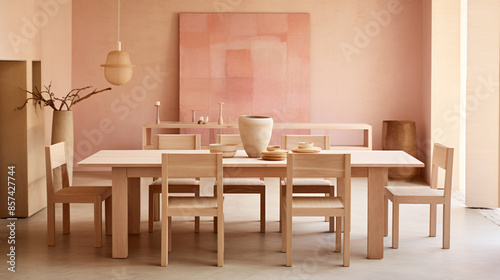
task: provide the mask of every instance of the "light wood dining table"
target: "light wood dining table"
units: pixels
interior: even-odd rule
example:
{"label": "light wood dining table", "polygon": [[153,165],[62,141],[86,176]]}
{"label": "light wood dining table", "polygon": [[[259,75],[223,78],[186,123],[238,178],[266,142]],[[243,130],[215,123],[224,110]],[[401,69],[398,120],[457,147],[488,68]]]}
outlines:
{"label": "light wood dining table", "polygon": [[[102,150],[77,163],[82,167],[112,167],[112,258],[128,258],[128,234],[140,234],[140,177],[161,177],[161,153],[209,153],[208,149],[195,151],[190,150]],[[402,151],[325,150],[320,153],[351,153],[351,165],[354,174],[355,169],[368,169],[368,197],[367,258],[372,259],[383,259],[384,225],[384,187],[387,183],[388,167],[425,167],[422,162]],[[286,161],[267,161],[257,158],[247,158],[245,151],[238,151],[234,158],[223,158],[223,177],[263,177],[286,178]]]}

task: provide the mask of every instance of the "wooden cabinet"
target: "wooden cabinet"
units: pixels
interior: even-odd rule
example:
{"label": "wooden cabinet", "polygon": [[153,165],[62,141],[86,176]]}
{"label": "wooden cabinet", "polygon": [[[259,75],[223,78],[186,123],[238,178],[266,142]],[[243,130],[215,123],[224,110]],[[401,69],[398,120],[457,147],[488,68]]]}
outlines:
{"label": "wooden cabinet", "polygon": [[[0,61],[0,181],[3,185],[0,189],[0,214],[1,218],[12,217],[29,217],[46,206],[46,191],[44,149],[45,143],[44,110],[39,107],[35,108],[31,103],[24,109],[15,111],[15,108],[23,104],[28,96],[24,89],[32,90],[35,85],[41,89],[41,61]],[[14,182],[15,186],[15,207],[14,216],[9,215],[7,203],[8,198],[8,166],[15,166]]]}

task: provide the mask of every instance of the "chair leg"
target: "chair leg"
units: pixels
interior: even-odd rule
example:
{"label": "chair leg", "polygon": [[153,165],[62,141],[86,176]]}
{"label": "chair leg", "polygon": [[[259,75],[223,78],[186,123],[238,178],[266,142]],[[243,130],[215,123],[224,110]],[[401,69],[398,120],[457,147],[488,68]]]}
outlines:
{"label": "chair leg", "polygon": [[436,222],[437,210],[437,205],[435,204],[430,204],[430,219],[429,232],[429,236],[431,237],[435,237],[436,235],[436,228],[437,220]]}
{"label": "chair leg", "polygon": [[260,195],[260,231],[264,233],[266,232],[266,192],[265,187],[261,190]]}
{"label": "chair leg", "polygon": [[286,220],[285,224],[286,250],[286,266],[290,267],[292,266],[293,258],[292,236],[293,235],[292,228],[292,206],[287,203],[292,201],[287,201],[286,210]]}
{"label": "chair leg", "polygon": [[109,196],[105,201],[105,223],[106,235],[112,235],[112,196]]}
{"label": "chair leg", "polygon": [[155,195],[150,188],[148,198],[148,229],[151,234],[154,230],[153,224],[155,211],[155,206],[154,208],[155,200]]}
{"label": "chair leg", "polygon": [[[195,233],[199,233],[200,223],[200,218],[199,216],[195,216]],[[200,195],[200,187],[198,186],[196,187],[195,187],[194,191],[195,197],[199,197]]]}
{"label": "chair leg", "polygon": [[153,205],[154,221],[160,221],[160,193],[153,193]]}
{"label": "chair leg", "polygon": [[286,229],[286,218],[283,218],[281,221],[282,231],[281,229],[282,239],[282,253],[286,253],[287,251],[287,246],[286,241],[287,243],[287,236],[286,238],[287,233],[285,229]]}
{"label": "chair leg", "polygon": [[397,249],[399,246],[399,204],[395,202],[393,202],[393,214],[392,233],[392,248]]}
{"label": "chair leg", "polygon": [[[285,199],[284,194],[285,196],[284,188],[285,187],[281,186],[281,177],[280,179],[280,199],[279,218],[279,232],[283,232],[283,225],[285,217],[284,216],[284,201]],[[282,251],[285,252],[285,250]]]}
{"label": "chair leg", "polygon": [[351,232],[350,218],[349,216],[345,216],[343,217],[344,223],[344,228],[343,239],[344,237],[343,244],[343,266],[345,267],[349,267],[350,265],[350,230]]}
{"label": "chair leg", "polygon": [[[329,232],[333,233],[334,231],[335,233],[335,217],[329,217]],[[332,187],[330,187],[330,196],[333,197],[335,196],[335,189],[332,185]]]}
{"label": "chair leg", "polygon": [[48,202],[47,205],[47,233],[48,245],[51,246],[55,245],[55,207],[54,203]]}
{"label": "chair leg", "polygon": [[223,214],[219,213],[220,216],[218,216],[217,223],[217,229],[218,227],[217,234],[217,265],[218,267],[222,267],[224,263],[224,218]]}
{"label": "chair leg", "polygon": [[172,217],[168,217],[168,250],[169,252],[172,251]]}
{"label": "chair leg", "polygon": [[388,203],[388,197],[386,196],[384,196],[384,237],[388,236]]}
{"label": "chair leg", "polygon": [[286,197],[284,196],[285,192],[285,187],[284,187],[280,185],[280,219],[279,224],[280,228],[279,229],[282,235],[282,252],[286,254],[287,249],[286,244],[286,230],[285,232],[286,224],[285,208],[286,200],[285,202]]}
{"label": "chair leg", "polygon": [[449,249],[450,247],[450,242],[451,222],[451,206],[449,202],[443,204],[443,249]]}
{"label": "chair leg", "polygon": [[102,201],[100,197],[98,197],[95,202],[94,205],[94,212],[95,242],[95,247],[102,247]]}
{"label": "chair leg", "polygon": [[[167,266],[168,264],[168,251],[169,237],[170,227],[168,223],[168,218],[166,223],[164,219],[161,224],[161,261],[160,265],[163,266]],[[168,207],[162,207],[162,215],[164,218],[169,216],[168,215]],[[163,206],[165,202],[163,197],[162,202],[162,206]]]}
{"label": "chair leg", "polygon": [[336,235],[335,248],[335,252],[339,253],[340,251],[341,253],[341,242],[342,226],[343,218],[341,217],[336,217],[336,230],[335,237]]}
{"label": "chair leg", "polygon": [[[325,220],[323,221],[328,222],[331,220],[329,218],[331,217],[325,216]],[[330,197],[330,193],[325,193],[325,197]]]}
{"label": "chair leg", "polygon": [[63,234],[69,234],[70,232],[70,204],[68,203],[63,203]]}
{"label": "chair leg", "polygon": [[[214,233],[217,233],[218,231],[218,220],[217,216],[214,216],[213,221],[213,229]],[[218,196],[217,195],[217,191],[216,187],[218,186],[214,185],[214,191],[213,189],[214,197]]]}
{"label": "chair leg", "polygon": [[335,217],[329,217],[329,231],[330,233],[334,233],[335,231]]}

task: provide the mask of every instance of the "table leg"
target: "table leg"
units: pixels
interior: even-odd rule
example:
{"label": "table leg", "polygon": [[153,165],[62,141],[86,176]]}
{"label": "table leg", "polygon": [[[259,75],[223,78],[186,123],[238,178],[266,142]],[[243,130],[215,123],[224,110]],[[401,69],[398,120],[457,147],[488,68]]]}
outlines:
{"label": "table leg", "polygon": [[128,234],[140,234],[140,178],[128,178]]}
{"label": "table leg", "polygon": [[128,217],[127,213],[128,209],[127,196],[127,172],[126,168],[112,168],[112,258],[128,258],[128,244],[127,223]]}
{"label": "table leg", "polygon": [[151,128],[147,128],[143,127],[142,138],[142,143],[143,149],[148,149],[146,148],[152,145],[151,136],[152,129]]}
{"label": "table leg", "polygon": [[388,169],[380,167],[372,167],[368,169],[368,236],[367,257],[370,259],[383,259],[384,213],[384,186],[387,181]]}
{"label": "table leg", "polygon": [[364,147],[368,148],[368,150],[372,150],[372,133],[371,128],[364,130]]}

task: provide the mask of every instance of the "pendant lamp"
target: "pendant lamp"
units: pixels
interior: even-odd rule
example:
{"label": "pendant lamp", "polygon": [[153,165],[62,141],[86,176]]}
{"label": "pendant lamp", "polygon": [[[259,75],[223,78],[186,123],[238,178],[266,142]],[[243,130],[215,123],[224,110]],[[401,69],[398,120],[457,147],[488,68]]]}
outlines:
{"label": "pendant lamp", "polygon": [[117,50],[108,53],[106,63],[101,65],[104,69],[105,78],[109,82],[114,85],[123,85],[129,82],[132,77],[134,64],[133,66],[131,63],[129,54],[125,51],[121,51],[120,32],[120,0],[118,0],[118,33]]}

